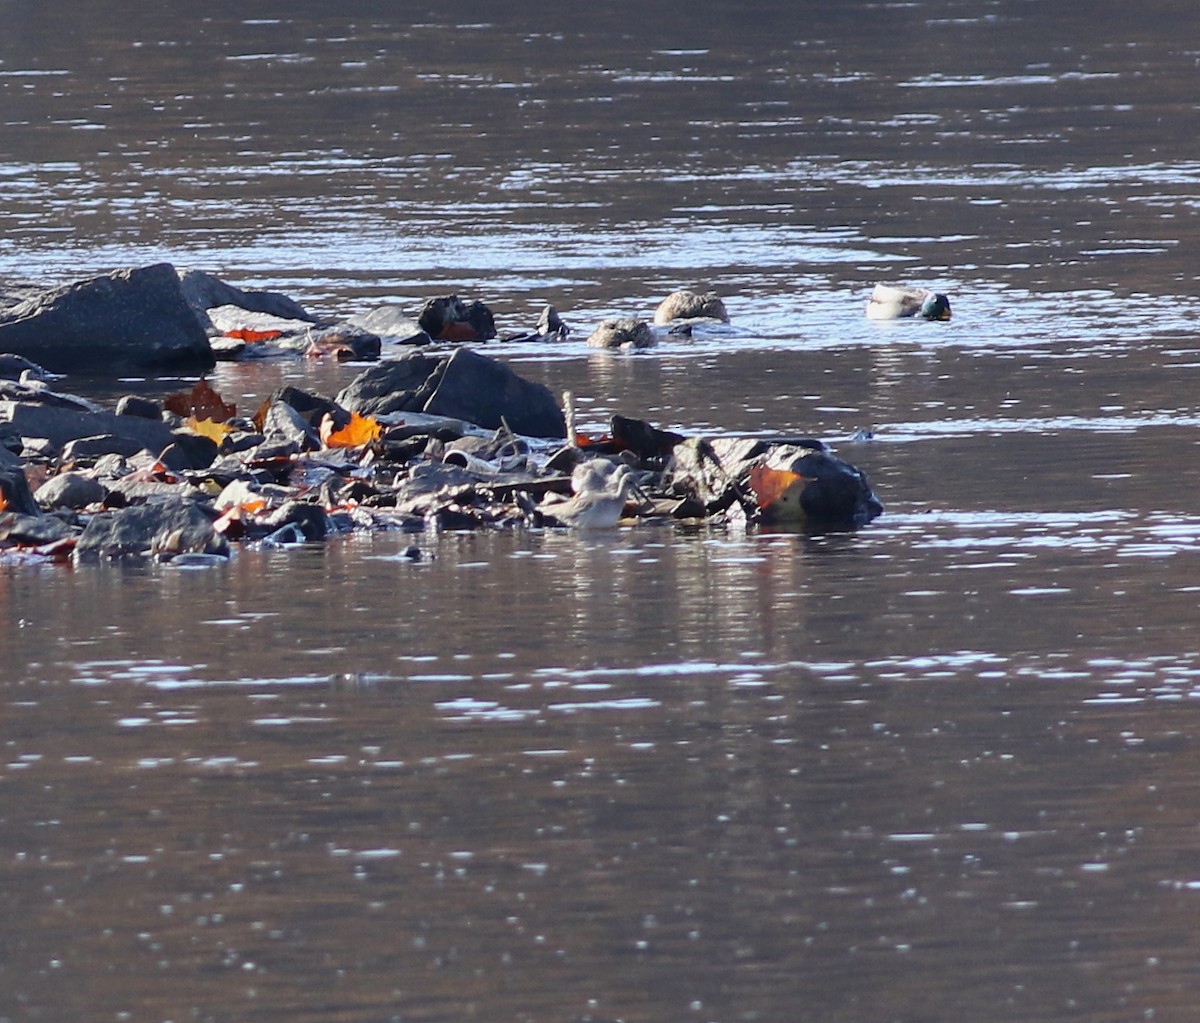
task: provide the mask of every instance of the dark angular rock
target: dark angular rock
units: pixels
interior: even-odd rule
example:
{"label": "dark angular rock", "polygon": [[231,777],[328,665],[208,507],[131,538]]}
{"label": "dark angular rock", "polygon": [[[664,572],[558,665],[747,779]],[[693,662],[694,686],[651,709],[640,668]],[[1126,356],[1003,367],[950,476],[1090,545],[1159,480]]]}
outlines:
{"label": "dark angular rock", "polygon": [[[799,475],[806,481],[797,498],[805,523],[811,527],[847,527],[864,525],[882,513],[883,506],[872,490],[864,473],[854,466],[826,452],[811,450],[790,462],[789,470]],[[763,521],[771,521],[772,517],[764,513]]]}
{"label": "dark angular rock", "polygon": [[45,285],[35,282],[6,279],[0,282],[0,313],[42,293],[45,289]]}
{"label": "dark angular rock", "polygon": [[442,370],[448,360],[444,357],[411,352],[398,359],[384,362],[361,373],[336,396],[337,404],[351,411],[377,416],[406,411],[420,411],[433,392]]}
{"label": "dark angular rock", "polygon": [[268,441],[282,440],[296,446],[297,450],[317,450],[322,446],[317,432],[296,409],[282,401],[274,401],[269,406],[263,420],[263,432]]}
{"label": "dark angular rock", "polygon": [[666,457],[671,454],[676,445],[684,441],[684,436],[676,433],[659,429],[642,420],[617,415],[613,415],[610,420],[610,434],[620,450],[628,450],[633,452],[641,459],[646,460]]}
{"label": "dark angular rock", "polygon": [[[824,446],[784,445],[758,439],[716,438],[691,438],[676,446],[663,481],[669,490],[703,508],[710,515],[738,505],[755,521],[785,521],[811,528],[847,528],[865,524],[880,514],[883,508],[862,471],[825,451]],[[766,467],[795,474],[796,479],[783,496],[755,493],[755,472]]]}
{"label": "dark angular rock", "polygon": [[170,264],[163,263],[140,268],[121,270],[42,292],[0,313],[0,350],[31,358],[55,373],[124,368],[169,368],[207,370],[215,364],[205,331],[185,297],[177,273]]}
{"label": "dark angular rock", "polygon": [[525,380],[504,364],[467,349],[459,349],[453,353],[443,371],[440,382],[424,408],[426,413],[464,419],[489,429],[497,429],[506,424],[513,432],[534,437],[565,437],[565,420],[552,392],[543,385]]}
{"label": "dark angular rock", "polygon": [[74,395],[53,391],[40,382],[22,382],[0,379],[0,400],[21,402],[90,412],[99,411],[99,406],[88,400]]}
{"label": "dark angular rock", "polygon": [[174,496],[94,516],[89,522],[77,543],[74,556],[78,560],[91,560],[145,555],[153,553],[202,553],[228,555],[228,543],[213,530],[212,519],[198,504]]}
{"label": "dark angular rock", "polygon": [[273,533],[286,526],[294,526],[302,533],[304,540],[311,541],[323,540],[329,534],[329,522],[324,509],[315,504],[298,501],[287,501],[267,517],[263,524]]}
{"label": "dark angular rock", "polygon": [[288,385],[276,390],[268,400],[269,405],[279,401],[286,404],[298,413],[311,427],[318,428],[324,416],[329,415],[337,428],[347,425],[350,419],[349,412],[337,403],[323,396]]}
{"label": "dark angular rock", "polygon": [[537,324],[537,332],[540,337],[546,340],[565,341],[570,333],[570,328],[561,318],[554,306],[548,305],[543,309]]}
{"label": "dark angular rock", "polygon": [[24,472],[19,468],[0,468],[0,496],[3,500],[5,510],[20,514],[34,516],[40,515],[41,511],[31,492]]}
{"label": "dark angular rock", "polygon": [[118,402],[115,408],[115,415],[135,416],[156,421],[161,421],[162,405],[154,400],[135,395],[125,395]]}
{"label": "dark angular rock", "polygon": [[48,510],[57,508],[78,509],[103,502],[107,491],[98,480],[79,472],[65,472],[51,478],[41,485],[33,495],[38,505]]}
{"label": "dark angular rock", "polygon": [[448,357],[413,353],[365,371],[338,395],[337,403],[350,410],[373,415],[412,411],[464,420],[489,429],[499,429],[504,422],[515,433],[536,437],[565,437],[565,421],[552,393],[543,385],[523,379],[504,364],[463,347]]}
{"label": "dark angular rock", "polygon": [[174,441],[160,453],[159,460],[168,468],[176,472],[206,469],[217,458],[219,447],[211,438],[196,434],[186,429],[177,429],[172,432]]}
{"label": "dark angular rock", "polygon": [[19,431],[11,422],[0,421],[0,457],[5,450],[13,454],[19,454],[23,446],[23,440]]}
{"label": "dark angular rock", "polygon": [[317,322],[302,306],[286,296],[274,292],[251,289],[239,289],[224,282],[212,275],[196,270],[185,269],[178,271],[181,289],[188,303],[206,327],[211,327],[207,317],[207,310],[221,305],[233,305],[251,311],[289,319]]}
{"label": "dark angular rock", "polygon": [[481,301],[475,301],[469,304],[456,295],[436,297],[427,301],[419,314],[418,325],[435,340],[468,341],[484,341],[496,337],[496,332],[493,314]]}

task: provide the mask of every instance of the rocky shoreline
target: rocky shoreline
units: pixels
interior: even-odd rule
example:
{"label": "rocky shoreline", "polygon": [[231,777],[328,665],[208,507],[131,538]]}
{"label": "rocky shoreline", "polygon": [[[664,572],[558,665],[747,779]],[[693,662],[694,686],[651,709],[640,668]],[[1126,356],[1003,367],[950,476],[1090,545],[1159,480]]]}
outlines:
{"label": "rocky shoreline", "polygon": [[[415,326],[401,355],[369,367],[334,397],[283,387],[249,415],[228,403],[201,378],[193,389],[154,400],[128,395],[109,410],[59,388],[53,375],[81,368],[191,368],[201,375],[215,364],[216,336],[248,346],[276,344],[285,332],[217,327],[224,310],[305,325],[307,353],[368,360],[379,356],[379,336],[360,324],[321,324],[285,295],[237,290],[213,277],[158,264],[40,292],[27,285],[0,288],[0,354],[0,556],[10,560],[88,561],[136,556],[203,564],[228,558],[233,543],[291,544],[316,542],[348,530],[435,530],[521,527],[591,529],[651,519],[784,524],[811,530],[856,528],[883,510],[864,475],[811,438],[687,437],[616,415],[605,437],[581,437],[574,432],[569,395],[561,408],[553,393],[467,346],[432,353],[420,346],[429,340],[478,341],[496,333],[487,307],[451,296],[431,300],[413,322],[392,311],[387,337]],[[551,309],[543,317],[546,335],[565,336],[565,327]],[[388,310],[371,312],[378,325]]]}

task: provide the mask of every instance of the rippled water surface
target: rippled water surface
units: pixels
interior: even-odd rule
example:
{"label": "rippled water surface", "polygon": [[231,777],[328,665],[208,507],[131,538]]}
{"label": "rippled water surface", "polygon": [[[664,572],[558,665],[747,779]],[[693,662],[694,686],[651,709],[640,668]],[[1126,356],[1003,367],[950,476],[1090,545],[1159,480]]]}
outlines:
{"label": "rippled water surface", "polygon": [[[816,536],[657,524],[598,533],[359,535],[292,552],[241,548],[226,566],[5,567],[0,574],[0,1020],[582,1021],[1183,1021],[1195,1018],[1200,897],[1200,715],[1197,264],[1199,14],[1186,5],[960,0],[824,5],[602,5],[584,10],[453,2],[426,9],[365,2],[121,6],[0,0],[0,276],[55,282],[160,259],[285,292],[329,317],[452,291],[488,302],[502,332],[528,329],[549,301],[575,329],[562,346],[489,345],[524,375],[575,394],[586,430],[620,412],[688,433],[814,433],[868,473],[887,511],[859,533]],[[718,289],[734,318],[731,336],[673,342],[636,357],[589,352],[582,339],[604,315],[646,315],[671,288]],[[332,395],[359,367],[270,362],[219,367],[214,385],[248,407],[285,381]],[[876,280],[928,283],[952,295],[949,324],[868,323],[862,304]],[[182,381],[76,379],[69,389],[107,399],[134,388],[161,395]]]}

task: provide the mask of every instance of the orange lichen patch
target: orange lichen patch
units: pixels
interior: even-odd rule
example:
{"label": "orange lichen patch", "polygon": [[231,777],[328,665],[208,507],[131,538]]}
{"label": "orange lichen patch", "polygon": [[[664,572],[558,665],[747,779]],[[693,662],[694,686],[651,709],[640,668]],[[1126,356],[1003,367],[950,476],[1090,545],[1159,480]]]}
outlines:
{"label": "orange lichen patch", "polygon": [[190,392],[181,392],[171,395],[164,402],[164,408],[184,418],[208,419],[221,424],[236,415],[236,404],[224,402],[220,395],[210,387],[205,379],[201,378]]}
{"label": "orange lichen patch", "polygon": [[788,469],[775,469],[764,466],[756,466],[750,470],[750,489],[754,491],[760,510],[765,511],[778,507],[779,503],[795,495],[805,482],[805,477],[797,472],[792,472]]}
{"label": "orange lichen patch", "polygon": [[283,336],[283,332],[279,330],[255,330],[248,328],[240,328],[225,331],[224,336],[241,340],[251,343],[273,340]]}
{"label": "orange lichen patch", "polygon": [[322,422],[320,432],[322,443],[328,448],[349,448],[362,446],[379,439],[382,432],[381,426],[375,418],[370,416],[364,416],[352,411],[349,423],[339,429],[334,428],[332,419],[327,416]]}

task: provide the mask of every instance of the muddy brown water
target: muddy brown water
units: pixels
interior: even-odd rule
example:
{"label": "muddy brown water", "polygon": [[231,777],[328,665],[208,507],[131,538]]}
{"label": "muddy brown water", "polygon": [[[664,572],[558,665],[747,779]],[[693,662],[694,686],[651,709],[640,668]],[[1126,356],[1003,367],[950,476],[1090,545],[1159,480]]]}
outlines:
{"label": "muddy brown water", "polygon": [[[617,411],[686,432],[815,433],[869,473],[887,511],[859,533],[819,536],[652,525],[585,536],[547,532],[352,536],[294,552],[240,548],[228,565],[200,571],[158,565],[0,570],[0,1019],[143,1021],[1027,1021],[1193,1020],[1200,986],[1200,715],[1197,268],[1197,12],[1178,3],[1065,5],[1012,0],[808,5],[443,5],[162,3],[136,14],[106,4],[6,2],[0,46],[0,275],[54,281],[162,258],[286,293],[331,316],[454,290],[492,305],[503,331],[530,327],[548,301],[577,329],[565,345],[488,347],[527,376],[575,393],[587,430]],[[643,314],[675,286],[714,286],[740,332],[628,356],[588,352],[581,340],[604,315]],[[284,381],[333,394],[358,368],[274,362],[220,367],[214,386],[247,406]],[[869,324],[861,310],[875,280],[926,282],[952,295],[950,324]],[[191,381],[70,379],[71,389],[106,399],[131,389],[161,394]]]}

